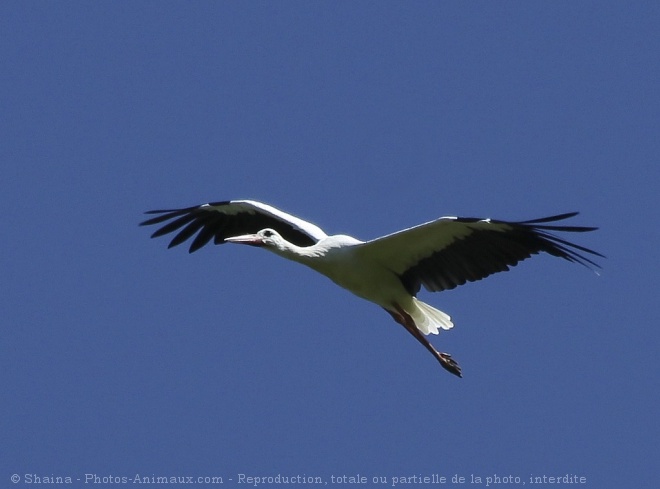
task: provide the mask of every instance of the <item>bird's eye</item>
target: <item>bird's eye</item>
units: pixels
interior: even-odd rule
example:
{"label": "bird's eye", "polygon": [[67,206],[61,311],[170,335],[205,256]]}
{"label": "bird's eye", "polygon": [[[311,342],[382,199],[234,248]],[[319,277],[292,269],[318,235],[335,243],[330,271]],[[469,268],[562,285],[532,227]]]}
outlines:
{"label": "bird's eye", "polygon": [[265,230],[263,234],[265,238],[266,237],[271,237],[273,236],[273,232],[270,230]]}

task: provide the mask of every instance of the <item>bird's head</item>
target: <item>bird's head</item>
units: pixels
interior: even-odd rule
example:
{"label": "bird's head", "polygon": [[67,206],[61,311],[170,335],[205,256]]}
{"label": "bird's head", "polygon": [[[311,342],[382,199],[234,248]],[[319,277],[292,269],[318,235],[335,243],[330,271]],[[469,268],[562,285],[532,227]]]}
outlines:
{"label": "bird's head", "polygon": [[276,247],[283,242],[282,236],[276,231],[267,227],[266,229],[261,230],[255,234],[249,234],[225,238],[225,242],[244,244],[259,247]]}

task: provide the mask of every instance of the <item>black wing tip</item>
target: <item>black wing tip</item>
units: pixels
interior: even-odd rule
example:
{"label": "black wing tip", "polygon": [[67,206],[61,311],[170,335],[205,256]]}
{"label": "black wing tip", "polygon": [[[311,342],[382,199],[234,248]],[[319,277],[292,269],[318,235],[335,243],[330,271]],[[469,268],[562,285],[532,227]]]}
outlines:
{"label": "black wing tip", "polygon": [[202,210],[203,208],[221,205],[229,203],[229,201],[224,202],[216,202],[175,209],[161,209],[145,211],[144,214],[149,215],[156,215],[156,216],[139,223],[139,226],[145,226],[157,224],[167,221],[179,216],[183,216],[187,214],[192,214]]}
{"label": "black wing tip", "polygon": [[546,217],[523,221],[516,222],[513,224],[527,225],[532,226],[537,229],[553,230],[571,232],[588,232],[598,230],[598,227],[586,226],[566,226],[562,225],[556,226],[552,225],[548,226],[541,224],[560,221],[572,218],[580,214],[579,212],[575,211],[573,212],[565,213]]}
{"label": "black wing tip", "polygon": [[[193,246],[193,244],[191,244],[188,250],[188,253],[191,254],[197,251],[203,247],[203,245],[199,246]],[[183,242],[175,242],[174,240],[168,244],[167,249],[170,249],[180,245]]]}
{"label": "black wing tip", "polygon": [[[178,230],[183,227],[197,220],[198,212],[201,208],[209,204],[204,204],[184,208],[172,209],[159,209],[146,211],[145,214],[150,215],[157,215],[139,223],[139,226],[147,226],[161,224],[163,225],[151,234],[151,238],[157,238]],[[170,242],[167,247],[169,249],[174,247],[187,240],[190,236],[186,234],[186,228],[177,234]],[[202,226],[194,225],[198,228]],[[191,252],[197,250],[194,248]]]}
{"label": "black wing tip", "polygon": [[571,211],[573,212],[564,213],[556,215],[540,218],[519,222],[519,224],[538,224],[548,222],[554,222],[571,218],[579,215],[579,211]]}
{"label": "black wing tip", "polygon": [[543,240],[550,245],[550,249],[542,250],[576,263],[578,263],[596,272],[596,269],[602,269],[601,265],[588,258],[579,252],[585,253],[605,259],[606,256],[598,252],[588,248],[563,239],[551,233],[551,231],[562,232],[589,232],[598,230],[598,227],[582,226],[545,225],[545,223],[555,222],[578,216],[580,212],[574,211],[566,213],[530,220],[515,223],[529,228]]}
{"label": "black wing tip", "polygon": [[139,223],[139,226],[146,226],[151,225],[158,224],[171,219],[180,215],[183,215],[192,211],[198,208],[198,206],[194,206],[196,207],[192,207],[177,209],[172,209],[152,210],[144,212],[144,214],[151,215],[155,215],[157,216],[143,221]]}
{"label": "black wing tip", "polygon": [[[178,231],[167,247],[169,249],[179,245],[186,241],[201,229],[201,231],[192,242],[189,248],[189,253],[193,253],[202,247],[215,236],[212,229],[207,228],[205,233],[206,218],[202,217],[204,214],[203,210],[208,207],[212,207],[228,203],[229,201],[224,202],[216,202],[176,209],[162,209],[145,211],[145,215],[157,215],[138,224],[144,226],[159,224],[163,225],[151,234],[151,238],[157,238]],[[220,244],[225,241],[219,241],[216,238],[215,243]]]}
{"label": "black wing tip", "polygon": [[158,210],[153,210],[145,211],[144,214],[161,214],[166,213],[175,212],[183,210],[184,209],[160,209]]}
{"label": "black wing tip", "polygon": [[[153,218],[147,219],[143,221],[138,224],[140,226],[146,226],[156,224],[158,223],[161,216],[158,216]],[[161,211],[148,211],[144,213],[147,214],[152,214],[161,213]]]}

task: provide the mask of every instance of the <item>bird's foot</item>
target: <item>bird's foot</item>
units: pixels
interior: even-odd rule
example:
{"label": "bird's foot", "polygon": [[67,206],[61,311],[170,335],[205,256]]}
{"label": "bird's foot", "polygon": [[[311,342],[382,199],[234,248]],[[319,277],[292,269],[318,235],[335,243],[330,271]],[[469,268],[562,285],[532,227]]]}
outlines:
{"label": "bird's foot", "polygon": [[438,352],[438,358],[443,368],[444,368],[451,373],[459,377],[462,377],[461,369],[457,362],[452,358],[450,354]]}

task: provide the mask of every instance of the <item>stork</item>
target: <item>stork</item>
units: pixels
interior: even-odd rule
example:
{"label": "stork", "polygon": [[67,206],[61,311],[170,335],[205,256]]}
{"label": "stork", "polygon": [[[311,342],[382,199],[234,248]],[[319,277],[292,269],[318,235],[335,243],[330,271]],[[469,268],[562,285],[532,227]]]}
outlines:
{"label": "stork", "polygon": [[328,235],[318,226],[263,203],[250,200],[235,200],[209,203],[186,208],[148,211],[153,216],[139,225],[165,224],[152,234],[153,238],[177,231],[168,248],[181,244],[196,234],[189,247],[190,254],[213,240],[214,244],[234,243],[262,247],[280,256],[308,266],[354,294],[382,307],[436,358],[445,369],[457,376],[462,376],[460,367],[450,354],[437,351],[425,337],[453,327],[450,316],[415,298],[422,286],[431,291],[444,291],[504,271],[532,255],[542,252],[594,269],[600,266],[584,254],[604,257],[599,253],[556,236],[550,232],[584,232],[598,229],[593,227],[557,225],[553,223],[573,217],[579,213],[573,212],[531,220],[514,222],[477,218],[443,217],[366,242],[346,235]]}

